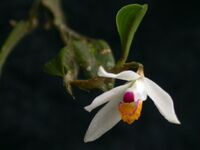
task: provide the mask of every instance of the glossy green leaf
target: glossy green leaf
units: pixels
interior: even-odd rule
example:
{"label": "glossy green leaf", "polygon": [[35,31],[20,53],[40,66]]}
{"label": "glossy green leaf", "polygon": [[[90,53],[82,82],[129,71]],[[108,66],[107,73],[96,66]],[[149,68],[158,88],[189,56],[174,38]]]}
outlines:
{"label": "glossy green leaf", "polygon": [[122,54],[122,60],[120,60],[124,63],[126,60],[128,56],[129,51],[132,41],[137,30],[139,25],[141,22],[146,12],[148,7],[145,3],[145,5],[134,4],[130,4],[130,5],[125,6],[119,10],[116,16],[116,21],[117,27],[120,37],[122,48],[123,53]]}

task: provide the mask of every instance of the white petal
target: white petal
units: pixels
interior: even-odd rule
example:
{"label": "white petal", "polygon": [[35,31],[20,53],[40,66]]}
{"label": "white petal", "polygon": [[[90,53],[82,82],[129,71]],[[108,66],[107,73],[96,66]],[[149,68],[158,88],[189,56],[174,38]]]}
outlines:
{"label": "white petal", "polygon": [[169,122],[177,124],[181,124],[180,123],[175,113],[173,101],[170,95],[166,92],[154,82],[151,80],[147,78],[144,79],[146,86],[146,88],[148,96],[152,99],[154,103],[157,107],[160,112]]}
{"label": "white petal", "polygon": [[87,131],[85,135],[84,142],[90,142],[95,140],[101,136],[106,132],[109,130],[121,120],[120,113],[119,115],[118,109],[118,105],[119,101],[111,101],[107,104],[101,109],[99,111],[95,116],[91,122]]}
{"label": "white petal", "polygon": [[143,78],[136,80],[133,85],[129,88],[128,87],[127,91],[132,91],[134,93],[135,99],[136,100],[142,100],[143,101],[147,99],[147,94]]}
{"label": "white petal", "polygon": [[140,74],[139,76],[136,72],[128,70],[126,71],[124,71],[118,74],[115,74],[106,72],[102,66],[100,66],[98,71],[98,75],[102,77],[113,78],[124,80],[126,81],[130,81],[138,79],[140,76]]}
{"label": "white petal", "polygon": [[85,107],[86,110],[90,112],[91,111],[95,108],[111,100],[122,100],[122,98],[123,94],[130,85],[130,83],[127,83],[127,84],[120,86],[119,86],[108,91],[102,94],[95,98],[91,104]]}

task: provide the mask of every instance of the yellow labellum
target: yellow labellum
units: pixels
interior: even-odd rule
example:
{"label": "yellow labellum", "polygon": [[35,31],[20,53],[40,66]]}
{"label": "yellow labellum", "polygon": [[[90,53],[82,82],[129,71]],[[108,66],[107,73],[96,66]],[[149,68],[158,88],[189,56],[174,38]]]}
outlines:
{"label": "yellow labellum", "polygon": [[136,120],[138,120],[141,114],[142,106],[142,101],[138,101],[138,103],[133,102],[131,103],[123,103],[123,102],[119,104],[119,110],[121,117],[121,119],[125,122],[129,124],[131,124]]}

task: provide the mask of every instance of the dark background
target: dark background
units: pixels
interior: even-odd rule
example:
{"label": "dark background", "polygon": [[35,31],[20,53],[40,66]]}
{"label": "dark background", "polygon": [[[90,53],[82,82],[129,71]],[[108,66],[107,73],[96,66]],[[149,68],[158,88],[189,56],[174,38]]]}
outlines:
{"label": "dark background", "polygon": [[[156,150],[177,150],[200,149],[199,143],[200,125],[199,121],[200,107],[199,85],[200,27],[200,9],[198,0],[185,1],[161,0],[98,0],[65,0],[63,6],[68,22],[74,29],[83,34],[96,38],[102,38],[109,42],[112,48],[116,58],[119,58],[120,43],[115,24],[115,15],[118,9],[127,4],[134,3],[149,3],[149,9],[136,35],[129,59],[139,61],[143,63],[145,67],[145,74],[170,93],[174,100],[176,112],[182,124],[181,126],[168,123],[159,113],[150,99],[144,103],[142,117],[136,122],[130,126],[121,122],[97,141],[86,144],[83,141],[84,134],[91,120],[95,113],[95,111],[90,114],[83,109],[84,106],[89,104],[101,91],[96,91],[88,92],[75,89],[76,100],[73,100],[65,91],[62,85],[62,79],[49,76],[43,72],[42,68],[44,63],[56,54],[62,46],[59,36],[55,30],[45,31],[41,28],[36,30],[17,45],[7,62],[0,80],[0,149],[8,150],[13,149],[28,150],[43,149],[52,150],[77,149],[86,150],[92,149],[99,150],[107,149],[118,150],[122,149],[137,150],[153,149]],[[9,23],[10,19],[20,20],[25,18],[32,3],[32,0],[0,0],[0,44],[2,44],[11,30]]]}

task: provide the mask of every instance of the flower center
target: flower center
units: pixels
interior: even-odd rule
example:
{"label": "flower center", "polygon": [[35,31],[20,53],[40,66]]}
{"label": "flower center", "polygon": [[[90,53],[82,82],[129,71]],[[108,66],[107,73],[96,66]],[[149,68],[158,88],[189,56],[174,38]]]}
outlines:
{"label": "flower center", "polygon": [[123,102],[128,103],[134,102],[134,96],[133,92],[126,92],[123,97]]}
{"label": "flower center", "polygon": [[132,124],[134,121],[139,119],[141,113],[142,107],[142,102],[143,101],[139,100],[136,102],[128,103],[120,102],[118,107],[121,117],[121,119],[125,122],[129,124]]}

